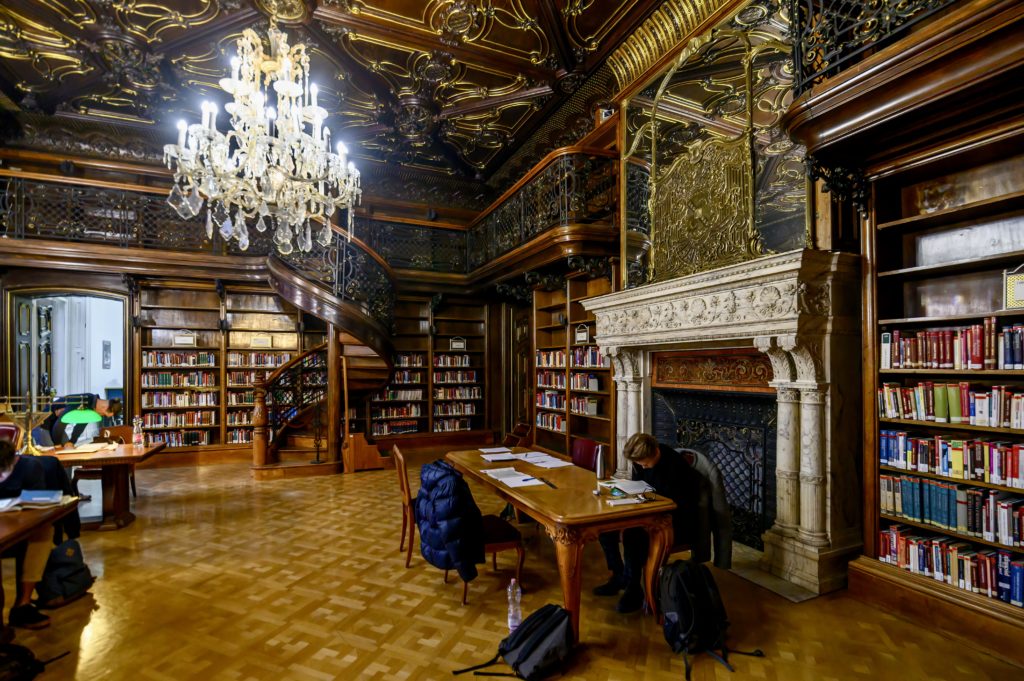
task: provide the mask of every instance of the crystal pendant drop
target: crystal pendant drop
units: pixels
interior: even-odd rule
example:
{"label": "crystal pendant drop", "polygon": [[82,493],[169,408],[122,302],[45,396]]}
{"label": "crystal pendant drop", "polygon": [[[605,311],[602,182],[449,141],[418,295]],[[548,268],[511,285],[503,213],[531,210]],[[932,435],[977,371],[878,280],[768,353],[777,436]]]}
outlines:
{"label": "crystal pendant drop", "polygon": [[212,211],[208,209],[207,211],[206,228],[207,238],[212,238],[213,232]]}
{"label": "crystal pendant drop", "polygon": [[256,223],[255,227],[258,232],[264,232],[267,228],[267,227],[262,214]]}
{"label": "crystal pendant drop", "polygon": [[166,202],[171,206],[182,219],[188,219],[193,217],[187,200],[179,185],[175,184],[169,194]]}
{"label": "crystal pendant drop", "polygon": [[203,204],[203,199],[197,188],[193,188],[192,192],[188,196],[186,200],[192,215],[192,217],[197,216]]}
{"label": "crystal pendant drop", "polygon": [[294,249],[290,240],[289,240],[282,243],[278,243],[277,247],[279,252],[283,255],[288,255],[292,253]]}
{"label": "crystal pendant drop", "polygon": [[219,231],[220,235],[226,240],[230,239],[234,232],[234,226],[229,216],[221,224]]}
{"label": "crystal pendant drop", "polygon": [[324,228],[319,232],[318,239],[317,238],[319,244],[325,247],[330,246],[332,235],[332,231],[329,223],[325,223]]}
{"label": "crystal pendant drop", "polygon": [[266,216],[270,214],[270,211],[266,201],[262,201],[258,209],[259,216]]}
{"label": "crystal pendant drop", "polygon": [[241,233],[238,238],[238,245],[241,250],[245,251],[248,249],[250,242],[247,228],[243,226]]}
{"label": "crystal pendant drop", "polygon": [[229,218],[229,213],[222,202],[217,202],[217,203],[213,210],[213,214],[214,220],[217,224],[221,224]]}

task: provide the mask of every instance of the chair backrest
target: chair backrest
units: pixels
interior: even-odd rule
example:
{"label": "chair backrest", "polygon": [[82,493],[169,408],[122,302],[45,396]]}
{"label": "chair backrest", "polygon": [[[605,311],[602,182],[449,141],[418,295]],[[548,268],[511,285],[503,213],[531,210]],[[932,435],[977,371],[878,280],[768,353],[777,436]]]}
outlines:
{"label": "chair backrest", "polygon": [[22,436],[22,430],[18,425],[12,422],[2,421],[4,422],[0,422],[0,440],[7,440],[11,442],[16,449],[20,448]]}
{"label": "chair backrest", "polygon": [[410,487],[408,477],[406,462],[403,455],[396,444],[392,448],[392,455],[394,459],[396,470],[398,474],[400,489],[403,495],[403,503],[410,497]]}
{"label": "chair backrest", "polygon": [[520,422],[515,426],[513,430],[506,434],[501,443],[505,447],[522,446],[526,441],[533,427],[529,423]]}
{"label": "chair backrest", "polygon": [[581,438],[573,441],[571,455],[573,464],[591,471],[596,471],[596,460],[598,443],[589,439]]}
{"label": "chair backrest", "polygon": [[120,444],[131,444],[133,439],[133,430],[131,426],[110,426],[100,428],[100,436],[96,439],[101,439]]}

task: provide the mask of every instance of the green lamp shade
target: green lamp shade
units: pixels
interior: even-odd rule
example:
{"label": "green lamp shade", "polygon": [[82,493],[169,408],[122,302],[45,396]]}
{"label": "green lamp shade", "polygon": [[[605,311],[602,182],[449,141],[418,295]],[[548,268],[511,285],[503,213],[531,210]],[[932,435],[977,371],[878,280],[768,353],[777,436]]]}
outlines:
{"label": "green lamp shade", "polygon": [[67,410],[60,419],[61,423],[72,424],[79,424],[101,422],[103,417],[97,411],[83,407],[71,410]]}

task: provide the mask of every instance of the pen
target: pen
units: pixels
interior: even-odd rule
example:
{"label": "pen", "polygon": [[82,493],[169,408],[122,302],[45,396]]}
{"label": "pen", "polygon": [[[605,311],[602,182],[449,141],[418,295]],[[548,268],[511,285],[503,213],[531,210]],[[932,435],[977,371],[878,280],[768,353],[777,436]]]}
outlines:
{"label": "pen", "polygon": [[538,479],[545,484],[550,487],[554,489],[557,489],[556,485],[546,479],[542,477],[540,477],[536,479]]}

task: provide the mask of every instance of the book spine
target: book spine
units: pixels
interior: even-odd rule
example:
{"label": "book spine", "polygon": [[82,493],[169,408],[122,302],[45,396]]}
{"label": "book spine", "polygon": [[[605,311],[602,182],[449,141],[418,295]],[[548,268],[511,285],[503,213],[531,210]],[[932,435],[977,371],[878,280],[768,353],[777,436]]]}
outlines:
{"label": "book spine", "polygon": [[892,333],[886,332],[881,334],[880,351],[880,355],[881,369],[892,369]]}

